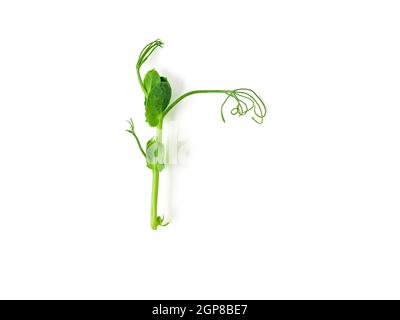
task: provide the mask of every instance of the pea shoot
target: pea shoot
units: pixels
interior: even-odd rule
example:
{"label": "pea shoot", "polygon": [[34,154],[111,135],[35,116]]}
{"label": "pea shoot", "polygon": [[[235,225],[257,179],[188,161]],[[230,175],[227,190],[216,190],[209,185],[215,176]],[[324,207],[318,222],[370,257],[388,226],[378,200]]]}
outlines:
{"label": "pea shoot", "polygon": [[261,98],[253,90],[246,88],[242,88],[231,90],[196,90],[190,91],[182,95],[172,102],[170,101],[172,89],[166,77],[162,76],[154,69],[148,71],[142,80],[141,73],[141,67],[153,53],[156,49],[163,46],[162,41],[158,39],[144,46],[137,61],[136,70],[138,80],[145,97],[144,103],[145,107],[145,117],[149,126],[156,129],[155,136],[148,141],[144,149],[135,131],[132,119],[128,121],[130,127],[127,131],[132,134],[136,142],[141,153],[145,159],[147,166],[152,172],[151,218],[151,228],[155,230],[160,226],[165,226],[170,222],[165,222],[164,216],[160,217],[157,212],[159,181],[159,174],[166,167],[165,158],[166,152],[165,147],[162,141],[163,121],[170,111],[184,99],[192,95],[211,93],[225,95],[225,99],[222,103],[220,109],[220,114],[223,122],[225,123],[224,108],[229,100],[233,100],[235,106],[230,110],[231,115],[238,116],[242,116],[252,111],[251,118],[258,124],[262,124],[264,118],[267,110],[265,105]]}

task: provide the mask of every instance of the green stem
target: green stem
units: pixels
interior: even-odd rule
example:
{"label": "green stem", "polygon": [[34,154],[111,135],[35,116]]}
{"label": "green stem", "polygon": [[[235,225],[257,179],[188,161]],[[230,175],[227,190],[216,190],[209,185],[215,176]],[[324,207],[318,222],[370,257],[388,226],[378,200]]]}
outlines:
{"label": "green stem", "polygon": [[152,183],[152,187],[151,208],[151,229],[156,230],[158,226],[157,209],[158,196],[159,176],[159,172],[157,168],[153,169],[152,170],[153,178]]}
{"label": "green stem", "polygon": [[140,74],[140,67],[137,67],[136,70],[138,80],[143,92],[144,92],[145,96],[147,96],[147,94],[144,86],[143,81]]}
{"label": "green stem", "polygon": [[[161,223],[157,213],[158,196],[159,182],[159,170],[157,165],[156,164],[152,170],[152,186],[151,207],[151,229],[156,230],[157,228]],[[156,141],[157,142],[161,144],[162,142],[162,121],[161,121],[157,128]]]}

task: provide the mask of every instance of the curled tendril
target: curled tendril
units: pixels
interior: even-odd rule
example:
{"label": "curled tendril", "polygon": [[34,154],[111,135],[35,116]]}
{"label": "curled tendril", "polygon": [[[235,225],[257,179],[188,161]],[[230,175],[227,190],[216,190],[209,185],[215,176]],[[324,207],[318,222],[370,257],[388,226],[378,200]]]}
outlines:
{"label": "curled tendril", "polygon": [[165,223],[164,224],[165,217],[164,219],[164,214],[162,217],[158,216],[157,217],[157,224],[161,226],[167,226],[169,223],[169,221]]}
{"label": "curled tendril", "polygon": [[266,115],[267,109],[264,103],[260,97],[252,90],[247,88],[241,88],[230,91],[225,92],[227,96],[221,106],[221,116],[223,121],[225,122],[225,118],[223,113],[223,109],[228,100],[232,99],[235,100],[236,106],[229,112],[234,115],[242,116],[246,114],[250,111],[253,111],[253,115],[252,118],[256,123],[261,124],[263,120]]}
{"label": "curled tendril", "polygon": [[143,64],[155,50],[159,47],[163,47],[163,43],[160,39],[156,39],[158,40],[153,41],[145,46],[142,50],[139,56],[137,63],[137,68],[139,69]]}

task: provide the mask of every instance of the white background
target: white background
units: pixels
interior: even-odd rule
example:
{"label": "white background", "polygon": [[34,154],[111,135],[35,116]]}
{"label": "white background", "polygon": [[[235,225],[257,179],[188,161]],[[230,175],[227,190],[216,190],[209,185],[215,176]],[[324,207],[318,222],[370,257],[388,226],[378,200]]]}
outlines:
{"label": "white background", "polygon": [[[400,298],[399,249],[400,204],[399,197],[400,78],[399,9],[397,1],[154,1],[1,1],[0,9],[0,298],[92,298],[187,298],[305,298]],[[158,37],[166,43],[144,67],[143,72],[155,66],[173,85],[174,97],[193,89],[228,89],[245,86],[255,89],[266,101],[270,112],[262,126],[257,126],[249,117],[221,122],[219,108],[223,95],[193,96],[178,106],[167,121],[166,130],[177,132],[181,156],[180,163],[161,173],[160,213],[173,219],[169,227],[153,232],[149,224],[151,173],[145,166],[124,121],[130,117],[134,119],[139,136],[145,141],[154,134],[144,121],[143,97],[135,76],[136,58],[142,47]]]}

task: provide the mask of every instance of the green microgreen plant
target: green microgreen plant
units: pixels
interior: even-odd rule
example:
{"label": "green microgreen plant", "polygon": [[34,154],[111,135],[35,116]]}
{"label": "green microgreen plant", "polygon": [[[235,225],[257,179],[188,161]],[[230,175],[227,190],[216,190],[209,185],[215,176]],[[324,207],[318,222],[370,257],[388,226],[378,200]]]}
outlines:
{"label": "green microgreen plant", "polygon": [[224,111],[224,107],[230,99],[236,103],[230,113],[235,116],[242,116],[252,111],[252,118],[256,123],[261,124],[266,114],[266,107],[263,101],[252,89],[242,88],[231,90],[195,90],[187,92],[171,102],[171,87],[166,77],[160,76],[158,72],[154,69],[148,71],[143,79],[142,79],[140,70],[142,66],[157,48],[163,46],[163,43],[158,39],[146,45],[140,53],[136,66],[137,77],[145,97],[145,117],[148,124],[156,129],[156,135],[148,141],[144,150],[135,131],[132,119],[128,121],[130,127],[127,131],[133,135],[140,151],[144,157],[148,168],[152,170],[151,220],[151,228],[156,230],[158,226],[165,226],[169,223],[164,223],[164,216],[160,217],[157,212],[159,179],[159,174],[165,167],[165,157],[166,151],[162,139],[163,122],[168,113],[178,104],[187,97],[196,94],[212,93],[223,94],[226,96],[220,108],[221,119],[225,122]]}

